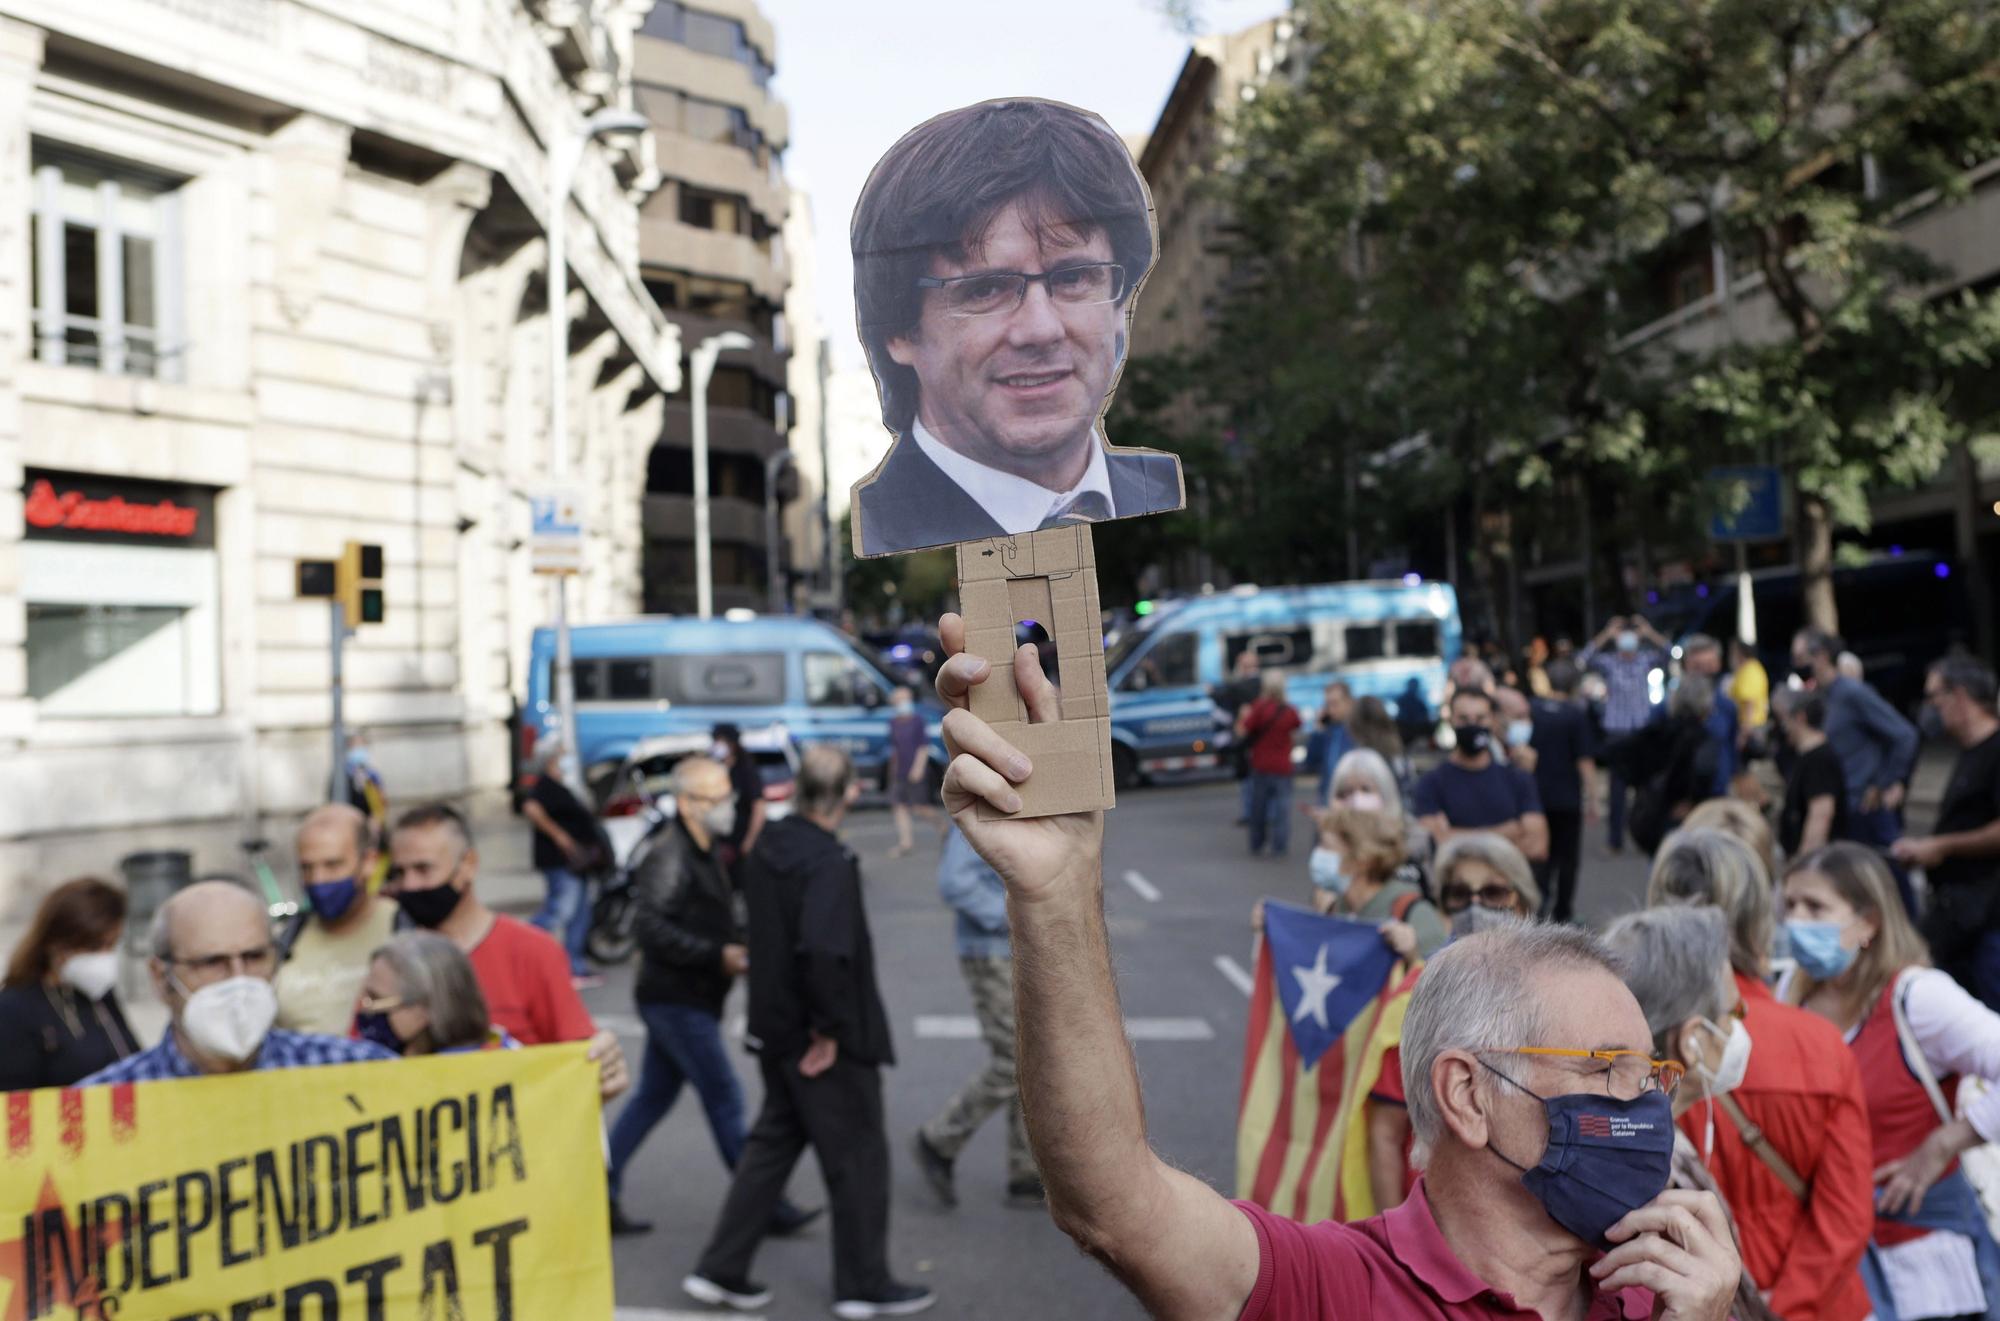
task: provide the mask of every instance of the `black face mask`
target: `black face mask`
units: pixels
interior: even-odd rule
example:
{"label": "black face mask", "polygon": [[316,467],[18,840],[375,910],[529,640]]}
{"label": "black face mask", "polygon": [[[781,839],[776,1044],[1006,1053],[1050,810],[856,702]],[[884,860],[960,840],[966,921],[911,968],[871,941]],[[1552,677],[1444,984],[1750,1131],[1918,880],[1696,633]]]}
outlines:
{"label": "black face mask", "polygon": [[1800,664],[1794,664],[1791,673],[1803,683],[1811,684],[1815,679],[1815,669],[1811,662]]}
{"label": "black face mask", "polygon": [[1457,751],[1468,757],[1477,756],[1487,751],[1491,736],[1490,730],[1486,726],[1477,724],[1461,724],[1453,727],[1456,738]]}
{"label": "black face mask", "polygon": [[443,885],[419,890],[399,890],[395,897],[400,908],[418,926],[427,929],[436,929],[453,913],[464,897],[464,891],[455,885],[457,868]]}

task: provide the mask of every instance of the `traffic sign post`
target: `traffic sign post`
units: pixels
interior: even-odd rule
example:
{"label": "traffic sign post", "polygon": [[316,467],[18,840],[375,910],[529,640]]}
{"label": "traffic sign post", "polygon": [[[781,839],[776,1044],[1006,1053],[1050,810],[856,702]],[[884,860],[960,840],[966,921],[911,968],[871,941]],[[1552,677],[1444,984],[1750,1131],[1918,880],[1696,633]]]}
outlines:
{"label": "traffic sign post", "polygon": [[1784,483],[1781,471],[1773,465],[1714,467],[1708,474],[1709,483],[1718,500],[1718,511],[1711,516],[1710,539],[1735,546],[1737,582],[1737,634],[1746,645],[1753,648],[1758,644],[1753,586],[1748,568],[1747,547],[1750,543],[1782,540],[1786,534]]}
{"label": "traffic sign post", "polygon": [[530,571],[554,577],[555,607],[554,615],[555,649],[553,683],[562,753],[556,773],[574,792],[582,789],[581,765],[576,740],[573,664],[569,626],[567,593],[569,578],[582,573],[583,533],[581,509],[575,490],[551,489],[531,498]]}

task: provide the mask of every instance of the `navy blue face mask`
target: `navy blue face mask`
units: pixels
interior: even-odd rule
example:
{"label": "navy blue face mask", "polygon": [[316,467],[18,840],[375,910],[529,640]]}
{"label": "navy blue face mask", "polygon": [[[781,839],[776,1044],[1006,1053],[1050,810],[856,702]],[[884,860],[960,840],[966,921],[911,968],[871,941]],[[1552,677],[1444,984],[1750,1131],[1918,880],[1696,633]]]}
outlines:
{"label": "navy blue face mask", "polygon": [[1496,1156],[1522,1173],[1522,1182],[1555,1222],[1587,1243],[1607,1252],[1612,1246],[1604,1234],[1629,1213],[1655,1200],[1670,1180],[1675,1131],[1670,1096],[1656,1089],[1626,1101],[1591,1091],[1543,1098],[1487,1064],[1495,1075],[1543,1103],[1549,1122],[1548,1147],[1537,1166],[1526,1168],[1489,1145]]}

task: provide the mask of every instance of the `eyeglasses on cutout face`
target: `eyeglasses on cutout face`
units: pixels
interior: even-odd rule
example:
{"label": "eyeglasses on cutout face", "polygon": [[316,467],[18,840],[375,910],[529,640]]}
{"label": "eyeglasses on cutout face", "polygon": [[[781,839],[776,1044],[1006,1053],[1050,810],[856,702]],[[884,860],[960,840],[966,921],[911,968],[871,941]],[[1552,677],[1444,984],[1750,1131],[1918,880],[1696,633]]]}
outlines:
{"label": "eyeglasses on cutout face", "polygon": [[1117,302],[1126,289],[1125,268],[1118,263],[1101,262],[1069,265],[1038,274],[1008,271],[988,272],[950,278],[918,277],[917,287],[937,291],[946,314],[956,317],[975,317],[1011,313],[1024,304],[1030,284],[1041,283],[1054,303],[1072,306],[1090,306]]}

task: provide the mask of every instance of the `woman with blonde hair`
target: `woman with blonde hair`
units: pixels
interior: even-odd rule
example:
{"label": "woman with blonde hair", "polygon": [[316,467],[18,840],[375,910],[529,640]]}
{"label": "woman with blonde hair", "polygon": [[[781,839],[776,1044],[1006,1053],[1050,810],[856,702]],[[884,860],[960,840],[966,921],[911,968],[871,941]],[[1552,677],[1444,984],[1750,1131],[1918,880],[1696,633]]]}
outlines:
{"label": "woman with blonde hair", "polygon": [[[1892,873],[1876,852],[1853,843],[1836,843],[1794,861],[1784,881],[1786,927],[1796,964],[1779,983],[1780,997],[1830,1021],[1846,1039],[1858,1063],[1867,1102],[1877,1193],[1873,1234],[1860,1270],[1880,1320],[2000,1313],[2000,1257],[1976,1193],[1957,1163],[1960,1153],[2000,1136],[2000,1018],[1930,963],[1927,948],[1907,917]],[[1970,1074],[1989,1084],[1959,1118],[1953,1115],[1959,1079]]]}
{"label": "woman with blonde hair", "polygon": [[1776,836],[1768,819],[1747,802],[1735,797],[1716,797],[1697,804],[1683,823],[1683,829],[1713,829],[1734,837],[1747,846],[1765,866],[1768,877],[1774,885],[1780,873]]}

